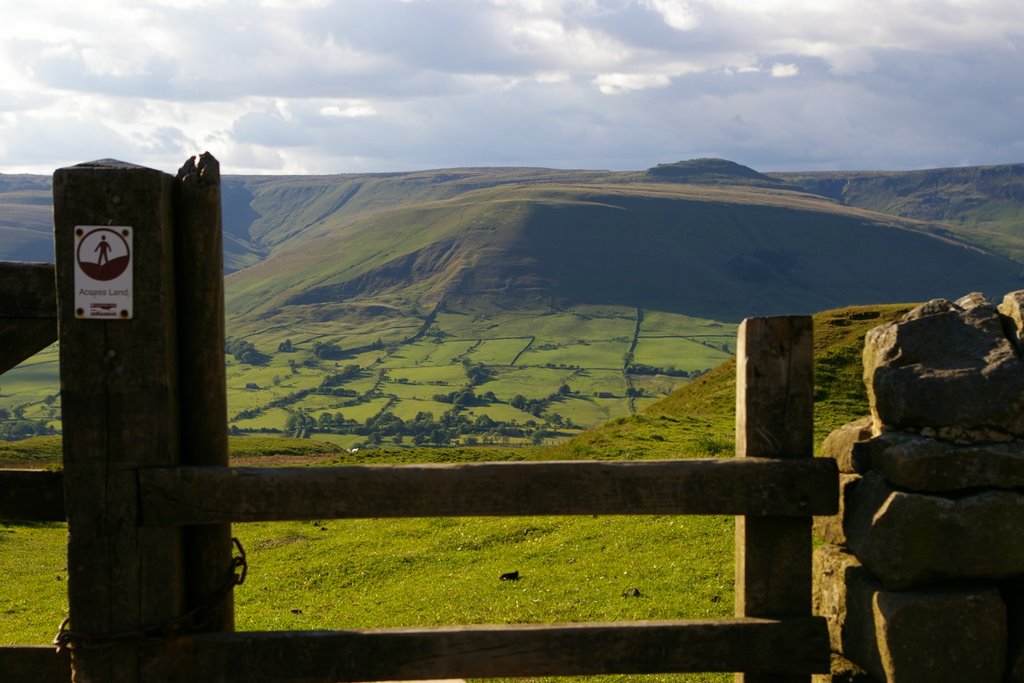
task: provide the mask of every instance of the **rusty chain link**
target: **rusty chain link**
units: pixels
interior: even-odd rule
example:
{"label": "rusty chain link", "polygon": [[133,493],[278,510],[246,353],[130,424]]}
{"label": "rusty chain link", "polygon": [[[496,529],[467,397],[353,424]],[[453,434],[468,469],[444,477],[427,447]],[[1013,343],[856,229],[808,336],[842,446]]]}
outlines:
{"label": "rusty chain link", "polygon": [[233,537],[232,542],[239,555],[233,555],[227,580],[205,603],[161,625],[143,627],[137,630],[115,633],[93,634],[70,630],[70,617],[63,620],[53,642],[56,646],[58,652],[73,651],[77,649],[110,647],[127,643],[141,643],[149,639],[164,638],[172,638],[180,634],[195,632],[202,629],[214,618],[216,609],[224,602],[235,586],[242,585],[246,578],[248,567],[245,550],[238,539]]}

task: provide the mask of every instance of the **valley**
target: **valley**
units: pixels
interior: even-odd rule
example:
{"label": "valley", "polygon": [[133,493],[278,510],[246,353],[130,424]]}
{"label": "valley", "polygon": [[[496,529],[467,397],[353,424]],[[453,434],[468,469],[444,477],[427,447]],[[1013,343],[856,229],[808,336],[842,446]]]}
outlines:
{"label": "valley", "polygon": [[[296,435],[348,447],[429,445],[520,445],[558,442],[613,419],[637,414],[732,356],[736,324],[745,316],[811,312],[847,305],[921,300],[979,290],[995,296],[1021,287],[1024,179],[1017,166],[873,174],[764,174],[725,160],[697,159],[628,172],[487,168],[327,176],[225,176],[223,184],[226,284],[229,427],[235,435]],[[0,378],[0,408],[5,439],[60,431],[57,351],[51,347]],[[0,175],[0,259],[51,260],[48,177]]]}

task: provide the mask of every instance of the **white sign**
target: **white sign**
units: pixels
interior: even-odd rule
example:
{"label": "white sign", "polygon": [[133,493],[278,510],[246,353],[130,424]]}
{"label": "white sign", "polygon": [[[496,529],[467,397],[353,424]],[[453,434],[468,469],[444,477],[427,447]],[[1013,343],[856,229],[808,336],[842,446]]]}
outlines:
{"label": "white sign", "polygon": [[75,226],[75,306],[77,318],[92,318],[112,320],[132,319],[133,251],[132,228],[124,226]]}

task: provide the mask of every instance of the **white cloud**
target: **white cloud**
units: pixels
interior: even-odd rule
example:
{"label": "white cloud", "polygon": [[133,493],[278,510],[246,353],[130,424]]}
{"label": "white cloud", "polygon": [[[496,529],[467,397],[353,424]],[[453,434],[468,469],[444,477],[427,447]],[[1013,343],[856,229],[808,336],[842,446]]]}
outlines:
{"label": "white cloud", "polygon": [[672,28],[681,31],[689,31],[697,28],[700,24],[700,14],[686,0],[644,0],[644,4],[658,12],[662,17],[665,23]]}
{"label": "white cloud", "polygon": [[789,63],[774,63],[771,68],[771,76],[774,78],[786,78],[795,76],[800,73],[799,67],[795,64]]}
{"label": "white cloud", "polygon": [[635,74],[612,73],[608,74],[601,74],[595,78],[593,82],[604,95],[617,95],[632,91],[666,87],[672,82],[668,76],[661,74]]}
{"label": "white cloud", "polygon": [[373,106],[368,103],[362,102],[327,105],[319,109],[320,114],[327,117],[350,118],[357,118],[377,115],[377,113]]}

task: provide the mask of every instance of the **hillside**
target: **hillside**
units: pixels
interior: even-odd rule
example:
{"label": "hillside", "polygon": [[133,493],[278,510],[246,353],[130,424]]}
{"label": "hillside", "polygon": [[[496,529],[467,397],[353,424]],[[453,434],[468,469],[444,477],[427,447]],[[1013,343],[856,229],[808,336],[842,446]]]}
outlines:
{"label": "hillside", "polygon": [[1020,265],[942,236],[940,226],[848,208],[806,193],[755,187],[597,180],[586,183],[506,184],[463,192],[453,197],[370,211],[334,212],[279,243],[265,261],[228,277],[228,311],[246,330],[299,318],[318,320],[338,318],[373,305],[392,317],[430,310],[443,301],[456,310],[491,311],[496,308],[545,310],[583,304],[635,306],[733,322],[749,315],[806,312],[850,304],[923,299],[977,289],[997,294],[1018,287]]}
{"label": "hillside", "polygon": [[[669,458],[687,454],[693,457],[731,456],[733,450],[735,413],[735,360],[730,360],[650,406],[638,415],[620,418],[582,433],[568,442],[551,448],[547,455],[558,459],[647,458]],[[817,448],[831,431],[846,423],[870,413],[863,383],[861,358],[864,335],[872,328],[900,318],[914,304],[890,304],[879,306],[860,306],[824,311],[814,315],[815,443]]]}
{"label": "hillside", "polygon": [[888,214],[944,224],[950,235],[976,242],[1018,261],[1024,260],[1024,163],[995,166],[951,168],[901,172],[859,172],[775,173],[772,177],[848,205]]}

